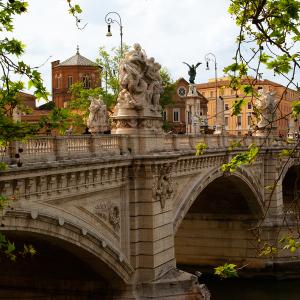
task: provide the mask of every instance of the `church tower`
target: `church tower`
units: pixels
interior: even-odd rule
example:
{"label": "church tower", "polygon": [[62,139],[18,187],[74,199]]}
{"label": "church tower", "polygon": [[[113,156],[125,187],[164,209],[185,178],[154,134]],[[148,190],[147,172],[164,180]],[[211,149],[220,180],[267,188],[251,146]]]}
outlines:
{"label": "church tower", "polygon": [[77,45],[77,51],[75,55],[69,58],[62,62],[58,60],[52,62],[52,90],[53,100],[56,107],[61,108],[66,107],[67,103],[71,98],[71,94],[69,93],[69,89],[71,85],[78,82],[82,82],[85,89],[100,87],[101,85],[101,75],[102,67],[98,66],[97,64],[86,58],[79,53],[79,48]]}

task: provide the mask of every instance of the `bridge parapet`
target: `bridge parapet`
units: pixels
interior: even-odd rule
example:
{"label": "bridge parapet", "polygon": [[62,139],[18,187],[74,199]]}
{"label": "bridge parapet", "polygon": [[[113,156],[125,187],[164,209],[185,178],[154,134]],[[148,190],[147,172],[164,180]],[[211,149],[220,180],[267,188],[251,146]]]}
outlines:
{"label": "bridge parapet", "polygon": [[258,145],[264,144],[265,147],[272,148],[280,148],[284,147],[283,140],[274,141],[274,138],[265,139],[262,137],[251,137],[243,138],[239,136],[219,135],[123,135],[74,135],[72,136],[47,136],[30,139],[25,142],[12,142],[8,148],[4,147],[0,148],[0,153],[3,160],[9,164],[15,163],[15,155],[21,149],[22,162],[29,163],[56,161],[84,158],[123,155],[143,155],[164,152],[195,151],[196,145],[200,142],[204,143],[208,146],[208,151],[222,150],[224,151],[233,144],[237,145],[237,141],[241,144],[235,148],[238,150],[245,148],[254,143]]}

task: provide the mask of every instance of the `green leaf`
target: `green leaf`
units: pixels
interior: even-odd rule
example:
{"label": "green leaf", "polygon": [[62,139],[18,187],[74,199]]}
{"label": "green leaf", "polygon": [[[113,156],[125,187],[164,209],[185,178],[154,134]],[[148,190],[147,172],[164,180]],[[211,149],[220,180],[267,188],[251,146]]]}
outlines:
{"label": "green leaf", "polygon": [[236,171],[237,168],[243,165],[248,165],[252,163],[255,159],[257,156],[259,152],[259,148],[254,144],[251,144],[248,148],[249,150],[242,153],[239,153],[232,158],[227,164],[223,164],[220,169],[224,172],[232,172]]}
{"label": "green leaf", "polygon": [[196,147],[196,156],[203,155],[205,152],[208,146],[203,142],[201,142],[197,144]]}
{"label": "green leaf", "polygon": [[238,100],[235,100],[233,105],[232,106],[232,114],[230,115],[234,116],[237,116],[242,113],[242,107],[245,106],[246,102],[246,100],[242,99]]}
{"label": "green leaf", "polygon": [[214,269],[214,274],[220,276],[221,278],[222,279],[234,277],[238,277],[237,269],[235,268],[238,267],[234,264],[230,264],[226,263],[222,266],[219,266]]}

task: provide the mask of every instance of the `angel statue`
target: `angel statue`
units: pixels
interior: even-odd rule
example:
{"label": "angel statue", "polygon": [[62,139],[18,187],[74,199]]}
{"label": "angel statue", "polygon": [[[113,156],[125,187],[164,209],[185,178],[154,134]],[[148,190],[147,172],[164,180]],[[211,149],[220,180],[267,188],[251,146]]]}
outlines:
{"label": "angel statue", "polygon": [[197,67],[202,63],[200,62],[199,61],[196,65],[196,67],[193,63],[191,67],[188,63],[184,62],[182,63],[186,64],[189,68],[188,74],[190,77],[189,76],[189,81],[192,85],[193,84],[195,83],[196,71]]}

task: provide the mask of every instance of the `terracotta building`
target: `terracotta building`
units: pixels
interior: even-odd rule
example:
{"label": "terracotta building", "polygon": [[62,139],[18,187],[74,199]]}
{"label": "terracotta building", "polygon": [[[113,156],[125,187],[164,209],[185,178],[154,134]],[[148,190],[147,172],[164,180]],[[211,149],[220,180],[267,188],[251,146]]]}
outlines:
{"label": "terracotta building", "polygon": [[75,83],[81,81],[86,89],[95,88],[101,86],[101,72],[102,68],[90,60],[82,56],[79,52],[79,48],[77,46],[77,51],[75,55],[62,62],[58,60],[52,62],[52,97],[56,107],[61,108],[66,107],[67,102],[71,100],[71,95],[69,91],[70,86]]}
{"label": "terracotta building", "polygon": [[23,92],[20,92],[19,95],[21,102],[25,107],[30,109],[31,110],[27,113],[22,113],[21,118],[21,120],[30,123],[37,123],[40,119],[43,116],[47,116],[49,112],[48,110],[43,110],[36,107],[36,98],[34,95]]}
{"label": "terracotta building", "polygon": [[[188,97],[189,83],[183,78],[181,78],[176,81],[176,90],[173,96],[173,103],[165,107],[163,114],[164,119],[168,125],[168,130],[174,133],[186,133],[186,130],[193,126],[192,113],[190,106],[187,102],[187,100],[189,101],[191,97]],[[200,102],[206,105],[207,101],[203,96],[198,90],[198,96]],[[199,115],[202,115],[202,110],[203,109],[199,108]],[[206,107],[204,112],[206,114]]]}
{"label": "terracotta building", "polygon": [[[206,83],[197,84],[197,90],[205,97],[209,100],[208,105],[208,123],[211,127],[215,124],[216,102],[216,93],[220,100],[223,101],[224,109],[224,122],[226,131],[230,134],[246,134],[252,130],[256,120],[253,114],[253,100],[251,96],[246,96],[240,91],[235,91],[229,87],[230,82],[228,78],[224,77],[225,78],[218,78],[217,83],[217,88],[216,90],[215,79],[211,79]],[[280,102],[277,112],[277,119],[284,116],[291,112],[291,102],[299,99],[300,94],[298,92],[291,89],[286,89],[284,86],[269,80],[258,80],[254,86],[258,89],[263,89],[263,92],[276,91],[276,100]],[[276,122],[277,134],[287,135],[290,121],[289,118],[282,118]],[[246,99],[246,104],[242,108],[241,114],[237,116],[231,116],[232,111],[231,108],[234,102],[235,101],[242,98]]]}
{"label": "terracotta building", "polygon": [[176,82],[176,91],[173,96],[172,99],[172,104],[166,106],[163,112],[163,118],[167,125],[167,131],[171,131],[174,133],[185,133],[185,97],[187,96],[188,88],[188,83],[185,79],[181,78]]}

